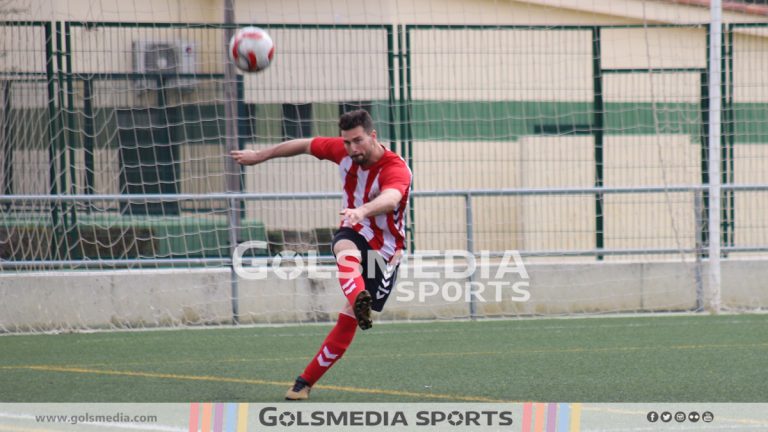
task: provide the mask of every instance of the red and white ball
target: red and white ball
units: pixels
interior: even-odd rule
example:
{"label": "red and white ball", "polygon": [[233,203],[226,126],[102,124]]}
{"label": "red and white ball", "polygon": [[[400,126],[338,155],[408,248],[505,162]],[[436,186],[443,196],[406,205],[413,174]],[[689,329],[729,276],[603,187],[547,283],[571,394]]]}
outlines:
{"label": "red and white ball", "polygon": [[229,57],[239,69],[245,72],[259,72],[264,70],[271,64],[274,54],[275,49],[273,41],[266,31],[258,27],[245,27],[238,30],[233,36],[230,41],[229,48]]}

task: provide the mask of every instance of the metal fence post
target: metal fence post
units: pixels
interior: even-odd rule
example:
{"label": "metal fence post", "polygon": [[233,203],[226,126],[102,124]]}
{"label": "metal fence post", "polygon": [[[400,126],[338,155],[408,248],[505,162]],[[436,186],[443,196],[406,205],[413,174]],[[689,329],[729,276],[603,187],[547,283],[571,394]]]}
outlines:
{"label": "metal fence post", "polygon": [[[231,62],[227,62],[225,68],[224,96],[226,145],[226,187],[228,193],[237,193],[242,192],[240,170],[239,166],[228,156],[229,152],[240,148],[238,136],[238,85],[235,67]],[[237,245],[239,237],[238,232],[241,224],[239,200],[232,196],[228,201],[228,234],[230,246],[229,251],[231,257]],[[233,324],[239,324],[240,320],[239,307],[239,292],[238,279],[233,262],[230,272],[232,304],[232,318]],[[224,0],[224,20],[227,26],[224,30],[224,46],[226,46],[234,33],[234,7],[233,0]]]}
{"label": "metal fence post", "polygon": [[[465,194],[465,209],[466,231],[467,240],[466,244],[467,254],[474,256],[474,243],[473,220],[472,197],[471,191]],[[475,293],[472,289],[475,278],[474,271],[468,277],[470,296],[469,309],[470,319],[477,319],[477,305]]]}
{"label": "metal fence post", "polygon": [[703,266],[702,259],[705,252],[705,237],[704,224],[705,220],[704,195],[704,190],[696,190],[694,193],[694,207],[695,241],[695,250],[694,254],[695,260],[695,266],[694,273],[696,288],[696,302],[695,311],[700,312],[704,310]]}
{"label": "metal fence post", "polygon": [[708,308],[711,313],[718,313],[720,308],[721,262],[720,263],[721,253],[722,229],[721,220],[721,127],[721,69],[722,6],[720,0],[712,0],[711,5],[709,75],[709,93],[710,97],[709,112],[709,140],[708,144],[709,166],[709,191],[710,195],[709,208],[709,256],[708,279],[709,303]]}

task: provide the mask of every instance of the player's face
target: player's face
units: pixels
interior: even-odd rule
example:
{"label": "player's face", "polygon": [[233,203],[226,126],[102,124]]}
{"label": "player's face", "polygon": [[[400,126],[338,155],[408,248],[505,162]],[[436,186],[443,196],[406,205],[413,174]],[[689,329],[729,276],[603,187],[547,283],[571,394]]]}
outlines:
{"label": "player's face", "polygon": [[348,154],[350,156],[354,163],[365,166],[370,160],[375,148],[376,143],[375,139],[376,135],[375,129],[371,134],[367,134],[362,126],[359,126],[346,131],[341,131],[341,135],[344,141],[345,147]]}

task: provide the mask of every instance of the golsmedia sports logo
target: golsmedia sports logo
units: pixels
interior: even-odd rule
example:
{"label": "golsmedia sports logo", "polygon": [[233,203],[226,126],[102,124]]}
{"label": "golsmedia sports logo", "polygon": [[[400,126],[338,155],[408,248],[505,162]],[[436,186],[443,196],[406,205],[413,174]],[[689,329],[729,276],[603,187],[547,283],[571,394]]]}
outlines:
{"label": "golsmedia sports logo", "polygon": [[[369,253],[366,272],[372,274],[378,270],[383,274],[382,283],[387,295],[392,290],[396,301],[424,303],[433,298],[441,299],[446,302],[500,302],[507,300],[524,303],[530,299],[529,276],[519,252],[514,250],[493,254],[486,250],[476,254],[461,250],[424,251],[404,257],[399,263],[387,263],[375,250]],[[272,258],[245,258],[250,253],[263,254],[268,249],[265,241],[252,241],[239,244],[233,254],[233,266],[237,275],[246,280],[265,280],[271,276],[290,281],[303,276],[315,280],[349,279],[355,275],[340,273],[333,265],[321,265],[317,251],[309,251],[305,256],[286,249]],[[391,275],[399,264],[398,283],[393,287],[388,285]],[[355,268],[349,263],[345,262],[345,268]]]}
{"label": "golsmedia sports logo", "polygon": [[421,410],[414,413],[396,410],[282,410],[275,407],[269,406],[258,410],[258,422],[261,426],[270,427],[282,427],[301,426],[328,427],[371,426],[382,427],[419,426],[508,426],[513,425],[513,417],[511,411],[490,410],[486,411],[462,410],[443,411],[433,410]]}

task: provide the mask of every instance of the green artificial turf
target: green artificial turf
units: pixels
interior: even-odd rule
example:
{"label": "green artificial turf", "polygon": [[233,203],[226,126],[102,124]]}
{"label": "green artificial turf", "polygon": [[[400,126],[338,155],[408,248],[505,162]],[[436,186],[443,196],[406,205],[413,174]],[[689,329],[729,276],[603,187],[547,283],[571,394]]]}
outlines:
{"label": "green artificial turf", "polygon": [[[346,355],[312,390],[313,402],[359,401],[363,402],[528,401],[606,402],[768,402],[765,377],[768,354],[768,315],[690,316],[645,316],[630,317],[376,324],[373,329],[358,334]],[[318,349],[331,324],[283,327],[225,328],[46,335],[10,335],[0,337],[0,402],[96,402],[281,401],[286,389]]]}

